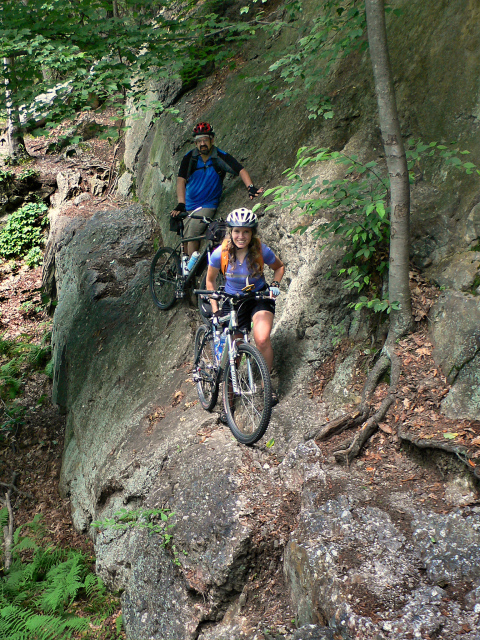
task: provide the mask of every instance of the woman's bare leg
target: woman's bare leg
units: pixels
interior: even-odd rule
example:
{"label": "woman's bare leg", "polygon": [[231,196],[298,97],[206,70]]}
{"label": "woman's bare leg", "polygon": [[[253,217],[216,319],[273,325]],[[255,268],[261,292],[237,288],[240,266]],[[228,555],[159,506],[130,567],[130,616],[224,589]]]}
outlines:
{"label": "woman's bare leg", "polygon": [[273,351],[270,339],[271,330],[273,325],[274,315],[272,312],[265,310],[256,312],[253,316],[253,336],[257,347],[263,356],[267,364],[269,371],[271,371],[273,364]]}

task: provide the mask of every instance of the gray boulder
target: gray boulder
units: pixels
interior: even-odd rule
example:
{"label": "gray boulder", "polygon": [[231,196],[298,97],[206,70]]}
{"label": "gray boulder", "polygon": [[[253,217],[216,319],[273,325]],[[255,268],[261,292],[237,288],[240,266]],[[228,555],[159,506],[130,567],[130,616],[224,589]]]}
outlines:
{"label": "gray boulder", "polygon": [[[472,630],[466,637],[474,640],[480,611],[475,611],[476,595],[472,590],[469,606],[447,596],[444,588],[454,584],[459,591],[471,585],[480,586],[478,569],[480,520],[478,513],[459,512],[440,516],[420,510],[412,499],[400,491],[392,493],[387,500],[369,495],[360,475],[352,468],[348,471],[320,464],[321,475],[310,475],[303,488],[303,501],[298,528],[292,533],[286,547],[284,570],[300,624],[326,625],[342,638],[406,640],[410,638],[442,637],[446,640],[456,640],[462,628]],[[333,484],[338,488],[334,499],[325,498],[326,488]]]}
{"label": "gray boulder", "polygon": [[469,419],[476,420],[480,419],[480,301],[478,297],[454,291],[448,291],[442,294],[432,309],[430,316],[431,320],[430,333],[434,347],[433,357],[451,384],[452,388],[442,403],[442,411],[450,418]]}
{"label": "gray boulder", "polygon": [[321,627],[316,625],[305,625],[296,631],[293,636],[292,640],[334,640],[334,633],[332,630],[325,627]]}

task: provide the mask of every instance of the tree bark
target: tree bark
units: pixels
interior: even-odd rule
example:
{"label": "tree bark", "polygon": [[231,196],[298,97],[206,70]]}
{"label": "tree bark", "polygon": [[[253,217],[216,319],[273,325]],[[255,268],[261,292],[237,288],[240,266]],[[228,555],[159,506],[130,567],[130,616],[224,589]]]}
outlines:
{"label": "tree bark", "polygon": [[[376,430],[395,400],[401,369],[399,359],[395,352],[396,339],[406,334],[412,327],[413,323],[409,283],[410,213],[410,192],[407,161],[401,134],[388,51],[385,20],[384,0],[365,0],[369,47],[372,64],[379,115],[380,128],[385,152],[390,184],[390,226],[389,287],[389,303],[399,303],[399,310],[391,309],[389,333],[377,363],[368,376],[364,386],[359,414],[363,424],[352,440],[343,444],[334,454],[337,462],[345,462],[348,466],[360,452],[363,446]],[[388,393],[375,413],[371,415],[371,401],[378,381],[390,367],[390,385]],[[343,430],[349,426],[358,424],[359,417],[353,415],[334,427]],[[329,435],[329,429],[321,429],[321,436]]]}
{"label": "tree bark", "polygon": [[[6,132],[7,144],[6,155],[12,158],[17,158],[25,155],[25,144],[20,131],[18,111],[13,104],[12,98],[11,79],[5,77],[5,97],[7,112],[7,127]],[[3,59],[6,75],[12,78],[14,73],[14,58],[7,57]]]}
{"label": "tree bark", "polygon": [[389,288],[389,303],[397,302],[400,306],[399,310],[392,310],[390,330],[396,338],[410,331],[413,324],[409,283],[410,221],[410,192],[407,162],[400,127],[396,104],[395,94],[388,51],[385,20],[384,0],[365,0],[367,27],[370,55],[372,64],[379,115],[380,127],[390,181],[391,200],[390,205],[390,225]]}

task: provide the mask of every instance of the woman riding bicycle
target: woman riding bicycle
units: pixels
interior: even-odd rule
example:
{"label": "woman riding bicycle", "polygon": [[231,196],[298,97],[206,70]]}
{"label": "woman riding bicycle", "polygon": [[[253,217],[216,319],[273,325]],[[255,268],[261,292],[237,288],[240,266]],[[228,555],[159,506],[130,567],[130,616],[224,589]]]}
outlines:
{"label": "woman riding bicycle", "polygon": [[[207,290],[215,290],[217,276],[222,269],[226,278],[225,293],[241,293],[249,285],[253,285],[255,291],[270,291],[271,299],[246,300],[238,312],[239,327],[249,329],[253,323],[253,334],[256,346],[262,354],[270,371],[273,364],[273,351],[270,339],[275,310],[275,298],[280,294],[279,285],[284,274],[285,268],[282,262],[269,247],[262,243],[257,233],[258,218],[250,209],[242,208],[231,211],[226,220],[228,230],[226,239],[211,255],[206,280]],[[262,272],[265,263],[273,270],[274,279],[269,287]],[[211,302],[214,315],[218,312],[218,304],[213,298]],[[230,306],[227,300],[223,306],[222,313]]]}

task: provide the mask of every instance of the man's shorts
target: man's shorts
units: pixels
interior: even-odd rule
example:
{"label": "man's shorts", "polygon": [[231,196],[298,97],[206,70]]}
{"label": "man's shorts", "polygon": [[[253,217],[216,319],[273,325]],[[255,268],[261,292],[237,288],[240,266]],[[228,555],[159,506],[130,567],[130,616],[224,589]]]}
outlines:
{"label": "man's shorts", "polygon": [[[266,298],[261,300],[251,299],[246,301],[239,307],[237,312],[239,329],[250,331],[252,323],[253,317],[257,312],[266,310],[275,315],[275,299]],[[230,309],[229,299],[225,301],[222,307],[222,312],[228,313]]]}
{"label": "man's shorts", "polygon": [[[188,217],[184,219],[184,238],[199,236],[204,234],[208,225],[203,222],[202,220],[189,218]],[[207,208],[203,208],[195,211],[194,215],[204,216],[206,217],[213,218],[215,215],[216,209]],[[187,212],[192,214],[192,211]]]}

